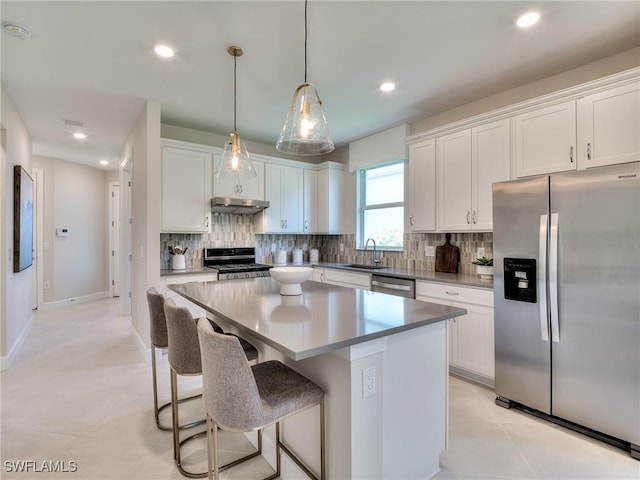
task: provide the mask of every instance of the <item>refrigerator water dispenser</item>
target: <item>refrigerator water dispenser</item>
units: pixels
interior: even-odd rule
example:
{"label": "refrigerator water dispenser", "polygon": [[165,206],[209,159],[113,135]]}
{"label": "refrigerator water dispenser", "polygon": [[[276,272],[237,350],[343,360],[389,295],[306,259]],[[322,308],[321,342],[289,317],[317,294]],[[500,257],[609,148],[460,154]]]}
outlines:
{"label": "refrigerator water dispenser", "polygon": [[504,258],[504,295],[505,299],[533,303],[537,302],[536,259],[510,258]]}

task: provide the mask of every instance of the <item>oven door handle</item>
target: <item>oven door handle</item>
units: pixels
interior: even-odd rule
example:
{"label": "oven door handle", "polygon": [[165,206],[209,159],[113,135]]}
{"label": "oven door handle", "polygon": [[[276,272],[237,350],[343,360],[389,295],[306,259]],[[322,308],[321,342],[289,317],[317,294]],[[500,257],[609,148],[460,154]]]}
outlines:
{"label": "oven door handle", "polygon": [[372,280],[371,283],[373,286],[377,286],[390,289],[404,291],[410,291],[412,286],[406,285],[395,284],[382,282],[376,280]]}

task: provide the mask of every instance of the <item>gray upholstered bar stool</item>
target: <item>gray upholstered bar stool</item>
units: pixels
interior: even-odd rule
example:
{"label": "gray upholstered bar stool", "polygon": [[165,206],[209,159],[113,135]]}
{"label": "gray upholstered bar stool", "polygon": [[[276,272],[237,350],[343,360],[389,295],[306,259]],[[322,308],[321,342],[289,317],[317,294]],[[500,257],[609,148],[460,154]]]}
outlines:
{"label": "gray upholstered bar stool", "polygon": [[[216,328],[223,332],[215,323],[205,318],[195,320],[187,308],[178,306],[170,299],[166,299],[164,305],[168,337],[169,360],[171,375],[171,388],[174,460],[179,471],[182,475],[192,478],[202,478],[207,476],[207,472],[189,472],[182,465],[180,449],[183,444],[191,440],[205,435],[206,431],[196,433],[180,441],[178,425],[179,421],[177,375],[188,376],[202,374],[201,356],[197,330],[197,323],[206,324],[212,331]],[[256,348],[244,339],[223,333],[218,333],[224,337],[229,337],[242,344],[240,348],[243,356],[243,360],[248,366],[248,361],[258,361],[258,352]],[[252,453],[224,466],[228,468],[237,464],[261,454],[261,448],[256,452]],[[258,442],[261,447],[261,433],[259,433]]]}
{"label": "gray upholstered bar stool", "polygon": [[[259,430],[274,423],[276,427],[276,472],[265,480],[275,479],[280,476],[281,452],[285,452],[290,459],[312,479],[325,479],[324,391],[313,382],[278,361],[269,361],[251,366],[246,362],[241,345],[236,338],[219,334],[206,322],[200,322],[197,327],[202,357],[203,381],[203,400],[207,415],[207,440],[209,479],[219,480],[218,428],[229,431],[244,432]],[[320,412],[320,477],[316,476],[280,439],[280,421],[293,414],[319,404]]]}
{"label": "gray upholstered bar stool", "polygon": [[[172,427],[163,426],[160,422],[159,415],[162,410],[171,406],[172,402],[168,402],[159,407],[158,404],[157,379],[156,354],[156,349],[163,349],[168,348],[167,328],[164,310],[165,297],[152,286],[146,291],[150,317],[150,334],[151,350],[152,372],[152,378],[154,409],[155,421],[158,428],[165,431],[171,431]],[[182,429],[190,428],[203,423],[202,421],[197,421],[179,427]],[[201,397],[201,394],[179,399],[178,402],[183,402]]]}

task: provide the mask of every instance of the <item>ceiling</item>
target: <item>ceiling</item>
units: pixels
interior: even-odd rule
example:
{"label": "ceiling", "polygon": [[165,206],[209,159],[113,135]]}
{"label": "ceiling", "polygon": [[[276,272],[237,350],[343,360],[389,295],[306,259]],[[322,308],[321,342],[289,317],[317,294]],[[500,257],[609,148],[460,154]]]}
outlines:
{"label": "ceiling", "polygon": [[[110,168],[116,168],[126,138],[148,98],[161,104],[162,122],[225,135],[233,128],[233,60],[225,49],[234,44],[245,50],[237,65],[237,130],[246,139],[275,145],[294,90],[304,80],[304,1],[125,1],[1,1],[2,21],[17,23],[32,30],[31,38],[21,40],[2,33],[2,81],[33,138],[33,153],[97,166],[99,159],[110,160]],[[640,45],[640,1],[469,1],[335,1],[311,0],[308,9],[308,80],[318,86],[331,132],[337,146],[397,124],[413,121]],[[543,15],[538,25],[522,31],[513,24],[518,15],[533,8]],[[81,142],[70,138],[74,128],[64,124],[63,119],[82,122],[89,137]],[[168,43],[177,51],[173,58],[161,59],[152,52],[156,43]],[[385,95],[376,88],[384,80],[396,81],[396,91]]]}

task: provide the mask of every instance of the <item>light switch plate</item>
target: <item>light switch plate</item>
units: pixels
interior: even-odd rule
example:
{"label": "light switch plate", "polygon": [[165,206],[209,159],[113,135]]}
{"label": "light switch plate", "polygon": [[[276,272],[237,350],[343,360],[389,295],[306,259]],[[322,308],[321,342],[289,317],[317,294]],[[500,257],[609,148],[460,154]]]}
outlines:
{"label": "light switch plate", "polygon": [[485,249],[481,247],[480,247],[478,248],[477,249],[477,258],[480,258],[485,256]]}
{"label": "light switch plate", "polygon": [[425,256],[427,257],[431,257],[435,256],[435,247],[433,246],[425,246]]}

